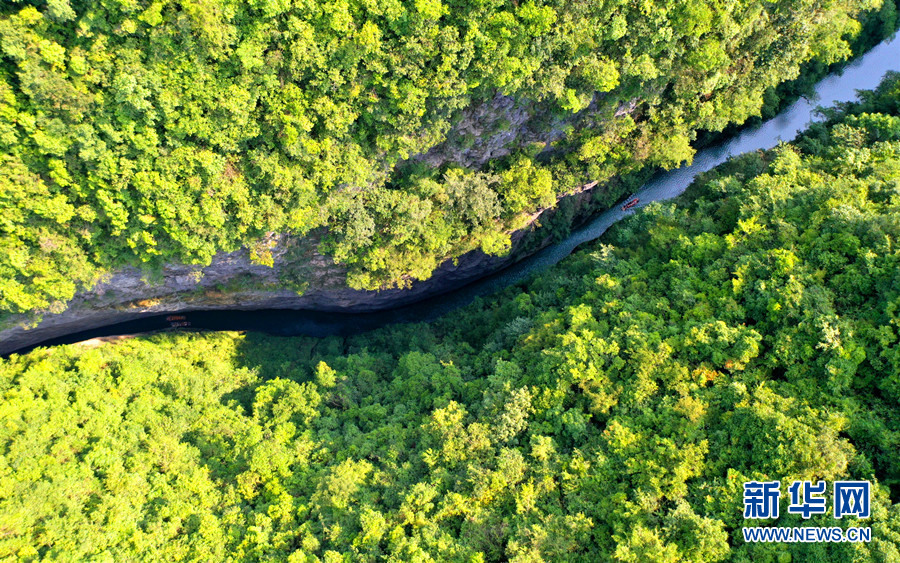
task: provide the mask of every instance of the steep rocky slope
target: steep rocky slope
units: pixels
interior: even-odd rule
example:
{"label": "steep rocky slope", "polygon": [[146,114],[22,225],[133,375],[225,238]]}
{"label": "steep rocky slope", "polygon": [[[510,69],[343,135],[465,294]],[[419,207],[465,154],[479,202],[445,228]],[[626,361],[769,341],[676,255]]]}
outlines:
{"label": "steep rocky slope", "polygon": [[[428,280],[411,282],[407,288],[376,291],[350,289],[345,283],[346,269],[316,250],[317,237],[297,238],[274,234],[270,241],[273,263],[271,267],[254,262],[247,249],[216,255],[207,267],[171,263],[155,273],[128,267],[109,274],[91,289],[77,294],[63,311],[7,317],[0,331],[0,354],[4,354],[60,336],[135,319],[146,315],[201,310],[301,309],[323,311],[352,311],[362,312],[384,310],[408,304],[455,289],[497,271],[551,243],[552,236],[540,228],[541,222],[549,222],[561,211],[559,206],[538,211],[529,218],[528,227],[511,234],[512,250],[504,256],[492,256],[476,250],[442,264]],[[568,208],[575,210],[575,221],[585,218],[597,186],[588,183],[582,190],[564,197]]]}

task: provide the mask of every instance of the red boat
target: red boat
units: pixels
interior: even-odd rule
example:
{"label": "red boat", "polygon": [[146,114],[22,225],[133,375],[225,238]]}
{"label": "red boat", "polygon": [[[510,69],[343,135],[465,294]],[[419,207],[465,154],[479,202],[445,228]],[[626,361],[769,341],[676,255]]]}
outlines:
{"label": "red boat", "polygon": [[182,321],[186,320],[186,316],[180,315],[170,315],[166,317],[166,320],[170,322],[177,321]]}
{"label": "red boat", "polygon": [[632,208],[639,203],[639,199],[637,198],[633,198],[622,206],[622,211],[626,211]]}

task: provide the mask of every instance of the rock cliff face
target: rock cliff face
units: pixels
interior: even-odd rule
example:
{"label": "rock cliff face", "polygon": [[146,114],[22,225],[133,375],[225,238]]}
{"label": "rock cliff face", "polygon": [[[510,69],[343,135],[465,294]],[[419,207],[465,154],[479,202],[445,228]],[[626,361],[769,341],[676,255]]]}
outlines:
{"label": "rock cliff face", "polygon": [[[247,250],[218,254],[207,267],[174,264],[166,266],[156,279],[148,278],[147,273],[131,268],[115,272],[89,290],[78,294],[60,314],[47,313],[35,324],[33,319],[24,315],[7,321],[10,327],[0,330],[0,354],[6,354],[53,338],[135,319],[145,315],[202,310],[300,309],[323,311],[364,312],[384,310],[408,304],[455,289],[498,270],[526,256],[522,249],[524,240],[531,234],[530,253],[551,243],[551,238],[530,228],[512,233],[512,251],[506,256],[489,256],[480,251],[473,251],[441,265],[427,281],[413,281],[409,288],[377,291],[354,290],[346,287],[344,268],[315,251],[311,241],[297,241],[285,236],[273,237],[273,268],[253,263]],[[284,288],[285,277],[302,269],[306,289],[302,293]],[[555,210],[549,209],[533,215],[533,222],[551,215]],[[583,202],[589,199],[590,191],[586,190],[574,196]]]}
{"label": "rock cliff face", "polygon": [[[427,281],[414,281],[409,288],[374,291],[353,290],[346,286],[346,270],[316,251],[317,237],[299,240],[277,235],[272,236],[273,268],[254,263],[246,249],[217,255],[207,267],[171,264],[153,277],[136,268],[125,268],[112,273],[88,291],[77,294],[62,313],[44,313],[38,321],[27,315],[6,319],[0,330],[0,355],[61,336],[134,319],[144,315],[197,310],[301,309],[323,311],[350,311],[365,312],[390,309],[450,291],[496,271],[525,256],[521,244],[533,227],[512,233],[512,252],[499,258],[474,251],[442,264]],[[413,158],[433,166],[453,163],[475,169],[528,143],[541,143],[545,148],[563,136],[566,124],[594,116],[595,104],[578,114],[561,119],[537,110],[531,102],[520,102],[498,93],[491,101],[468,108],[449,133],[446,141]],[[582,209],[590,198],[590,188],[571,196]],[[528,243],[528,252],[533,252],[549,243],[550,238],[539,234],[537,242]],[[555,209],[537,211],[531,218],[532,226],[551,216]],[[296,286],[297,290],[285,289],[286,285]],[[634,110],[633,102],[624,112]]]}
{"label": "rock cliff face", "polygon": [[447,134],[447,140],[412,158],[435,167],[450,163],[469,168],[479,169],[493,159],[504,157],[514,150],[532,143],[542,145],[546,151],[554,141],[562,139],[568,126],[578,127],[589,121],[600,121],[633,113],[641,99],[636,98],[617,106],[603,106],[611,102],[601,94],[597,94],[589,106],[575,114],[557,115],[533,102],[497,93],[492,100],[465,109],[461,117]]}
{"label": "rock cliff face", "polygon": [[546,112],[536,111],[531,102],[517,102],[514,98],[497,93],[492,100],[466,109],[461,118],[447,134],[447,140],[422,154],[414,156],[413,160],[424,162],[435,168],[447,163],[452,163],[469,168],[480,168],[490,160],[508,155],[512,150],[530,143],[539,143],[546,146],[564,136],[563,126],[579,117],[571,114],[566,119],[554,118]]}

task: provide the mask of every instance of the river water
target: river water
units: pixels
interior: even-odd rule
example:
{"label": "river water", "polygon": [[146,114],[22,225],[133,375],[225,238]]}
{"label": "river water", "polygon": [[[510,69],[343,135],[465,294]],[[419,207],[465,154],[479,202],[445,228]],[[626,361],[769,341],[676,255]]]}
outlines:
{"label": "river water", "polygon": [[[777,116],[754,128],[744,130],[727,142],[696,153],[692,164],[657,176],[634,195],[640,199],[640,204],[630,211],[622,211],[620,204],[601,214],[560,242],[546,248],[506,269],[446,294],[392,310],[369,313],[330,313],[295,310],[221,311],[203,311],[178,313],[185,316],[192,329],[257,331],[280,336],[304,335],[317,337],[356,334],[390,324],[429,321],[471,302],[477,297],[487,295],[524,280],[552,266],[570,254],[581,244],[597,239],[614,223],[650,202],[671,199],[683,193],[695,176],[725,162],[729,157],[754,150],[769,149],[781,142],[790,141],[813,120],[818,119],[816,108],[856,99],[856,90],[876,88],[885,73],[891,70],[900,70],[900,39],[894,38],[883,42],[839,72],[825,78],[816,86],[816,95],[812,100],[800,99]],[[45,341],[40,346],[77,342],[98,337],[153,331],[170,328],[165,315],[153,315],[147,317]]]}

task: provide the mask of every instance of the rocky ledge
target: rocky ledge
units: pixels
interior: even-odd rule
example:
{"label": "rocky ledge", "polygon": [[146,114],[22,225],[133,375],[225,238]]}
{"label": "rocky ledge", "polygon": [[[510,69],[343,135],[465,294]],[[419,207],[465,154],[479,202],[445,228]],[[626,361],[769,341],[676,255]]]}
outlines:
{"label": "rocky ledge", "polygon": [[[535,212],[529,227],[511,234],[512,251],[504,256],[491,256],[479,251],[473,251],[442,264],[428,280],[412,282],[409,288],[371,291],[349,289],[345,284],[346,270],[316,251],[314,239],[297,240],[287,236],[273,236],[271,242],[274,263],[272,267],[254,263],[246,249],[217,255],[207,267],[178,264],[168,265],[153,278],[139,269],[127,268],[112,273],[89,290],[77,294],[60,313],[43,313],[39,320],[24,315],[6,320],[6,328],[0,329],[0,354],[6,354],[66,335],[136,319],[143,316],[203,310],[293,309],[332,312],[369,312],[396,308],[456,289],[499,270],[549,244],[552,239],[532,227],[554,214],[556,207]],[[594,185],[590,184],[572,196],[578,208],[586,208]],[[303,271],[304,288],[286,289],[283,281],[299,269]],[[523,248],[525,239],[529,239],[527,253]]]}

